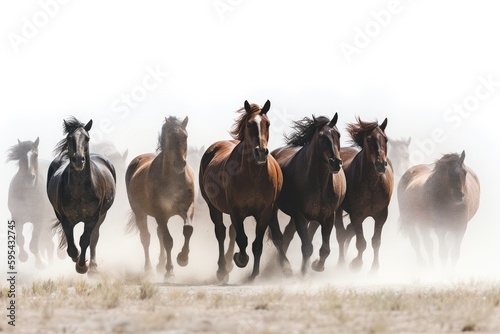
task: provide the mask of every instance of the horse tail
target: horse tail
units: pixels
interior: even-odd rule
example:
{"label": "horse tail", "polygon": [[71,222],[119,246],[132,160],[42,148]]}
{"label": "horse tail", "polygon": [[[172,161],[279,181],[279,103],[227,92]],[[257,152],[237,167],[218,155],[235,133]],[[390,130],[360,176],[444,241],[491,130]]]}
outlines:
{"label": "horse tail", "polygon": [[125,227],[125,234],[135,233],[139,230],[138,229],[136,221],[136,217],[135,213],[131,210],[130,209],[128,222]]}
{"label": "horse tail", "polygon": [[53,235],[58,234],[59,236],[59,249],[63,249],[67,247],[67,241],[61,222],[57,219],[53,225],[52,226],[52,233]]}

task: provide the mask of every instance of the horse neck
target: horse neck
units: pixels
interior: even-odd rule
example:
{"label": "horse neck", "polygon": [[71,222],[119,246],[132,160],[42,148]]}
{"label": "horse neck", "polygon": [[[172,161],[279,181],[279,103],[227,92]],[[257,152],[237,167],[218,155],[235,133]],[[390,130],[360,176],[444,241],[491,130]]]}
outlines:
{"label": "horse neck", "polygon": [[438,199],[442,201],[448,197],[446,196],[442,196],[446,194],[445,188],[446,190],[449,185],[448,183],[447,170],[443,168],[436,169],[436,167],[429,177],[426,183],[428,188],[426,192],[434,198]]}
{"label": "horse neck", "polygon": [[168,155],[166,150],[161,150],[157,157],[159,162],[161,166],[161,175],[168,175],[168,174],[173,172],[173,163],[175,160],[173,159]]}
{"label": "horse neck", "polygon": [[368,159],[367,154],[367,150],[363,147],[360,152],[356,155],[357,156],[353,159],[358,161],[360,170],[359,173],[359,178],[362,180],[368,180],[368,184],[372,185],[376,184],[382,178],[376,173],[374,163]]}

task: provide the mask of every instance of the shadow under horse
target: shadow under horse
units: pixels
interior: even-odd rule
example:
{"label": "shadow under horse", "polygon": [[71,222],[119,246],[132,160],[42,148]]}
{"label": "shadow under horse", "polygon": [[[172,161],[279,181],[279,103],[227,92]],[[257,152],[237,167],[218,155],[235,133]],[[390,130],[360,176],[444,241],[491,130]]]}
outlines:
{"label": "shadow under horse", "polygon": [[[89,152],[89,132],[92,126],[92,119],[85,125],[72,116],[71,118],[63,121],[63,131],[67,136],[60,141],[54,151],[58,154],[49,167],[47,183],[47,193],[58,220],[57,227],[62,228],[61,241],[61,247],[67,246],[67,253],[76,264],[76,272],[83,274],[89,270],[90,275],[97,272],[96,247],[99,237],[99,229],[104,220],[109,209],[113,203],[115,195],[116,174],[113,166],[107,158],[101,155]],[[80,239],[80,254],[74,243],[73,227],[80,222],[84,222],[84,229]],[[86,263],[86,251],[90,244],[90,262],[88,267]]]}
{"label": "shadow under horse", "polygon": [[[302,242],[302,273],[306,274],[306,268],[313,251],[312,239],[317,227],[321,224],[322,240],[322,245],[319,252],[320,258],[312,263],[312,269],[316,271],[323,271],[326,258],[330,253],[330,236],[334,225],[335,215],[344,198],[346,190],[346,183],[340,156],[340,134],[336,126],[338,115],[336,114],[331,120],[323,116],[317,118],[313,117],[294,122],[294,132],[285,138],[288,146],[274,150],[272,154],[282,168],[284,183],[277,202],[277,207],[292,218],[284,230],[283,250],[286,252],[296,230]],[[307,224],[312,225],[309,232]]]}
{"label": "shadow under horse", "polygon": [[54,246],[52,230],[52,225],[56,220],[56,218],[46,194],[46,184],[45,179],[48,166],[48,162],[44,161],[38,159],[38,155],[39,137],[34,141],[20,141],[9,149],[7,161],[17,161],[19,168],[17,172],[12,179],[9,186],[8,203],[8,207],[11,214],[11,218],[15,221],[16,231],[16,241],[19,247],[19,259],[22,263],[28,260],[28,254],[24,248],[25,240],[23,233],[23,229],[26,223],[30,222],[33,226],[29,250],[35,257],[35,264],[38,269],[42,269],[46,266],[42,256],[45,252],[50,263],[52,261],[54,250]]}
{"label": "shadow under horse", "polygon": [[[273,242],[278,250],[280,258],[280,263],[285,274],[291,274],[290,264],[282,249],[282,235],[277,222],[277,208],[275,204],[282,187],[283,179],[281,169],[273,157],[269,155],[268,145],[270,124],[267,114],[270,108],[270,101],[266,102],[262,108],[256,104],[250,104],[246,100],[243,107],[237,111],[241,114],[231,133],[234,139],[215,142],[207,149],[201,160],[199,180],[201,193],[208,205],[211,219],[215,226],[215,234],[218,242],[219,252],[217,277],[220,282],[227,282],[229,273],[231,269],[231,260],[235,239],[240,251],[234,254],[234,263],[241,268],[246,266],[249,260],[246,250],[248,239],[245,233],[243,222],[246,217],[253,216],[256,220],[256,233],[252,248],[254,259],[254,264],[250,279],[255,278],[259,273],[261,256],[263,248],[263,238],[268,225],[272,231]],[[230,244],[227,254],[224,254],[224,241],[226,237],[226,228],[223,222],[223,213],[229,214],[231,219],[230,238]]]}

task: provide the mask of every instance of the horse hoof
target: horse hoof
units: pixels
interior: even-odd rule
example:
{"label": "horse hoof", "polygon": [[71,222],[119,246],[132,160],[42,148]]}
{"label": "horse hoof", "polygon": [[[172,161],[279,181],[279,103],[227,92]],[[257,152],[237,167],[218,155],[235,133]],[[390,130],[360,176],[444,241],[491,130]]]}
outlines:
{"label": "horse hoof", "polygon": [[77,262],[75,266],[75,268],[77,272],[77,273],[82,274],[83,274],[87,273],[88,269],[87,264],[86,266],[86,262],[83,266],[80,266],[78,262]]}
{"label": "horse hoof", "polygon": [[229,276],[227,271],[219,270],[218,269],[216,276],[217,274],[217,280],[222,284],[227,284],[228,282]]}
{"label": "horse hoof", "polygon": [[187,253],[180,252],[177,257],[177,262],[179,266],[184,267],[188,265],[189,261],[188,253],[186,252]]}
{"label": "horse hoof", "polygon": [[249,257],[247,254],[243,254],[239,252],[237,253],[235,253],[233,258],[235,263],[239,268],[243,268],[247,265],[249,261]]}
{"label": "horse hoof", "polygon": [[92,278],[94,278],[98,276],[98,271],[96,267],[93,266],[89,268],[88,272],[88,276]]}
{"label": "horse hoof", "polygon": [[[156,272],[159,274],[163,274],[165,271],[165,263],[159,263],[156,267]],[[148,274],[152,275],[153,274],[153,270],[152,270],[151,266],[147,268],[145,268],[145,272]]]}
{"label": "horse hoof", "polygon": [[57,255],[60,260],[64,260],[66,258],[66,254],[62,249],[58,249],[57,251]]}
{"label": "horse hoof", "polygon": [[166,272],[164,276],[164,281],[168,281],[169,279],[174,277],[175,276],[173,270],[170,270]]}
{"label": "horse hoof", "polygon": [[361,268],[363,263],[362,260],[358,260],[354,259],[350,264],[350,266],[349,266],[351,270],[357,272],[358,270],[359,272]]}
{"label": "horse hoof", "polygon": [[28,259],[28,254],[25,252],[20,252],[19,255],[19,260],[22,262],[26,262]]}
{"label": "horse hoof", "polygon": [[282,265],[282,271],[284,275],[284,276],[289,277],[291,277],[293,274],[293,272],[289,263],[287,263]]}
{"label": "horse hoof", "polygon": [[324,270],[324,265],[319,263],[319,260],[315,260],[315,262],[314,260],[311,266],[312,270],[316,271],[317,272],[323,272]]}

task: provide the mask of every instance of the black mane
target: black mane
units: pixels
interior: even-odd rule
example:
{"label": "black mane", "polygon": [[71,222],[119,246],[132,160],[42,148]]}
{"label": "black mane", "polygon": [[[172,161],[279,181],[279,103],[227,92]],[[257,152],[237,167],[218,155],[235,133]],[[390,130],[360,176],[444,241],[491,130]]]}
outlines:
{"label": "black mane", "polygon": [[293,126],[294,132],[288,135],[285,135],[285,141],[287,145],[292,146],[303,146],[309,143],[312,139],[317,130],[322,128],[331,121],[327,117],[323,116],[316,118],[314,116],[311,118],[305,117],[301,120],[293,122]]}

